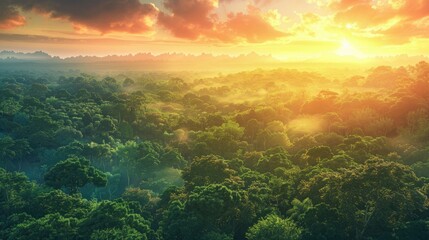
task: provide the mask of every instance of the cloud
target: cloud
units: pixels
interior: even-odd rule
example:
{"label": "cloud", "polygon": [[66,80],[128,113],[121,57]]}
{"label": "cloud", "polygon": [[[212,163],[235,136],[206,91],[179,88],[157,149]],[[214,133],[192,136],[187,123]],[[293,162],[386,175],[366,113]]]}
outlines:
{"label": "cloud", "polygon": [[25,24],[26,22],[25,17],[21,16],[18,11],[15,7],[9,5],[7,1],[3,1],[1,2],[0,3],[0,29],[9,29],[21,26]]}
{"label": "cloud", "polygon": [[429,26],[429,0],[380,0],[376,1],[370,0],[362,0],[358,1],[348,0],[338,0],[336,1],[330,1],[328,5],[330,9],[335,10],[335,21],[339,24],[347,25],[354,24],[359,28],[357,29],[372,35],[376,39],[380,39],[392,44],[400,44],[408,42],[413,38],[429,37],[429,33],[427,30]]}
{"label": "cloud", "polygon": [[73,23],[76,28],[85,28],[94,29],[102,33],[117,32],[140,33],[150,31],[153,25],[159,11],[153,4],[140,3],[139,0],[51,0],[3,0],[8,9],[15,9],[19,8],[25,11],[34,11],[48,16],[52,18],[63,19],[67,20]]}
{"label": "cloud", "polygon": [[0,29],[19,27],[25,24],[25,18],[20,15],[20,11],[30,11],[41,14],[54,19],[61,19],[71,22],[77,32],[85,32],[88,28],[104,33],[116,32],[137,33],[151,32],[157,23],[179,38],[195,40],[202,39],[210,41],[233,42],[241,41],[254,42],[261,42],[283,37],[284,33],[276,29],[282,18],[278,12],[272,11],[262,12],[259,8],[269,4],[274,0],[252,0],[246,12],[228,12],[220,17],[217,13],[220,4],[229,4],[238,0],[162,0],[165,11],[161,12],[153,3],[143,3],[139,0],[15,0],[0,0]]}
{"label": "cloud", "polygon": [[224,24],[226,30],[225,32],[230,36],[235,36],[235,38],[239,38],[244,39],[248,42],[264,42],[270,40],[279,38],[285,36],[286,34],[275,29],[271,23],[269,18],[271,17],[272,12],[270,12],[264,17],[263,13],[257,8],[250,6],[249,7],[248,13],[232,13],[228,15],[228,20]]}
{"label": "cloud", "polygon": [[166,0],[164,3],[164,7],[172,13],[170,14],[160,12],[158,19],[159,23],[171,31],[174,36],[181,38],[192,39],[192,40],[197,39],[200,35],[204,35],[213,28],[215,20],[215,16],[210,14],[214,11],[219,3],[215,0]]}
{"label": "cloud", "polygon": [[[275,39],[286,35],[274,27],[272,23],[272,19],[275,14],[271,12],[265,16],[257,7],[249,6],[247,12],[228,13],[226,19],[222,21],[215,11],[219,6],[219,0],[166,0],[164,3],[165,8],[171,13],[160,13],[158,19],[160,24],[170,31],[176,37],[194,40],[201,38],[205,38],[207,40],[211,40],[225,42],[235,42],[239,41],[254,42],[262,42]],[[222,2],[229,2],[232,0],[222,0]]]}
{"label": "cloud", "polygon": [[254,4],[258,6],[265,6],[269,5],[275,1],[276,0],[254,0]]}
{"label": "cloud", "polygon": [[83,45],[96,44],[100,45],[105,44],[118,44],[122,45],[127,44],[146,44],[152,41],[144,40],[129,40],[110,38],[103,37],[87,38],[75,38],[53,37],[40,35],[20,34],[0,33],[0,41],[9,42],[35,43],[52,44],[74,44]]}

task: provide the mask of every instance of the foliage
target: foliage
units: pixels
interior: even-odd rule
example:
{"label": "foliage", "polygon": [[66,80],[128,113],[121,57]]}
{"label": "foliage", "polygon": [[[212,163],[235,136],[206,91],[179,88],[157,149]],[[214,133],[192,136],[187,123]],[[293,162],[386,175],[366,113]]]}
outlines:
{"label": "foliage", "polygon": [[253,226],[249,230],[246,236],[249,240],[267,239],[268,240],[299,240],[301,235],[301,230],[292,220],[288,219],[282,219],[279,217],[274,215],[270,215],[265,218],[259,221]]}
{"label": "foliage", "polygon": [[107,180],[106,175],[102,172],[91,166],[89,161],[83,158],[72,157],[58,163],[47,172],[44,178],[47,185],[56,188],[66,187],[70,193],[77,193],[80,188],[89,183],[93,183],[94,185],[99,187],[107,185]]}
{"label": "foliage", "polygon": [[378,67],[367,71],[367,75],[341,79],[328,79],[318,74],[284,69],[251,71],[208,78],[186,73],[122,73],[112,77],[78,72],[2,71],[0,77],[0,199],[0,239],[130,239],[167,240],[341,239],[428,239],[429,155],[428,63],[420,63],[409,67]]}

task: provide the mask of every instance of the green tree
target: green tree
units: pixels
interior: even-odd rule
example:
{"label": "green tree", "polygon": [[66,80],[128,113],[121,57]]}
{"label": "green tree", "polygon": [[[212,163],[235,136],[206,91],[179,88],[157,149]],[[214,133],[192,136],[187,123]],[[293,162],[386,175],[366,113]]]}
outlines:
{"label": "green tree", "polygon": [[31,219],[18,224],[10,231],[8,239],[25,240],[29,239],[40,240],[46,240],[69,239],[77,239],[78,220],[74,218],[66,218],[57,213],[55,214],[49,214],[41,218],[37,219]]}
{"label": "green tree", "polygon": [[53,190],[53,191],[42,193],[35,197],[32,203],[33,208],[28,211],[34,216],[45,216],[43,215],[58,213],[65,217],[69,217],[80,218],[84,216],[89,210],[91,206],[90,201],[83,199],[76,195],[69,195],[59,190]]}
{"label": "green tree", "polygon": [[96,206],[80,224],[80,234],[83,238],[87,239],[91,237],[95,238],[96,236],[104,239],[105,234],[109,232],[118,237],[126,231],[135,236],[142,236],[142,240],[149,236],[152,237],[153,233],[150,227],[150,222],[146,220],[140,215],[133,212],[126,203],[115,202],[111,201],[102,201],[96,205]]}
{"label": "green tree", "polygon": [[142,240],[146,240],[148,239],[146,235],[141,233],[134,229],[129,227],[124,227],[122,228],[111,228],[99,230],[95,230],[90,236],[90,240]]}
{"label": "green tree", "polygon": [[0,115],[11,116],[12,116],[19,112],[19,111],[22,107],[19,102],[16,101],[12,99],[8,99],[6,100],[2,100],[0,103]]}
{"label": "green tree", "polygon": [[256,168],[261,172],[273,172],[274,170],[275,169],[280,167],[288,169],[294,167],[289,159],[289,156],[287,152],[282,148],[281,147],[277,147],[266,151],[263,155],[263,157],[259,159]]}
{"label": "green tree", "polygon": [[98,170],[91,166],[89,161],[84,158],[73,157],[62,161],[58,163],[54,166],[45,174],[44,179],[46,184],[57,189],[63,187],[67,188],[69,192],[73,194],[78,193],[79,189],[80,188],[89,183],[93,183],[95,186],[99,187],[106,186],[107,182],[107,176],[102,172]]}
{"label": "green tree", "polygon": [[0,155],[2,164],[6,169],[8,162],[9,164],[12,162],[10,162],[16,155],[15,151],[13,151],[13,148],[15,144],[15,142],[11,137],[7,136],[8,137],[4,137],[0,138]]}
{"label": "green tree", "polygon": [[[228,223],[232,223],[234,219],[237,215],[238,211],[237,207],[240,199],[240,196],[225,186],[218,184],[213,184],[206,186],[196,187],[191,193],[187,202],[184,209],[194,213],[207,223],[209,225],[218,224],[223,225]],[[222,227],[227,227],[226,225]]]}
{"label": "green tree", "polygon": [[140,204],[143,208],[145,206],[152,201],[156,200],[155,199],[152,192],[149,190],[137,188],[133,188],[131,187],[126,189],[122,196],[123,199],[130,202],[136,202]]}
{"label": "green tree", "polygon": [[134,80],[130,78],[126,78],[123,82],[122,86],[125,87],[129,87],[135,84],[135,81]]}
{"label": "green tree", "polygon": [[307,198],[302,201],[299,200],[295,198],[291,201],[292,208],[287,211],[287,213],[291,219],[296,220],[294,221],[299,221],[303,219],[305,215],[309,210],[309,209],[313,207],[313,205],[311,199]]}
{"label": "green tree", "polygon": [[301,237],[302,229],[297,226],[292,220],[288,219],[283,219],[275,215],[270,215],[263,219],[262,219],[252,226],[246,234],[247,240],[262,240],[260,239],[269,240],[299,240]]}
{"label": "green tree", "polygon": [[348,223],[350,234],[357,239],[361,239],[365,237],[378,237],[385,231],[391,232],[394,229],[402,225],[403,222],[411,218],[417,212],[424,211],[427,197],[420,192],[421,183],[412,170],[408,167],[397,163],[387,162],[377,159],[372,160],[368,160],[366,164],[352,171],[346,172],[341,182],[340,193],[338,197],[340,206],[340,211]]}
{"label": "green tree", "polygon": [[56,142],[60,144],[61,145],[66,145],[76,140],[80,140],[83,136],[81,132],[69,126],[67,127],[61,128],[57,130],[54,134]]}
{"label": "green tree", "polygon": [[318,146],[309,149],[306,154],[308,156],[307,159],[307,163],[311,166],[313,166],[320,162],[320,161],[324,159],[328,159],[332,157],[333,155],[333,154],[330,148],[326,146]]}
{"label": "green tree", "polygon": [[23,212],[27,208],[29,203],[26,195],[25,194],[35,189],[35,185],[29,181],[25,174],[21,173],[13,172],[8,172],[0,167],[0,219],[7,217],[15,213]]}
{"label": "green tree", "polygon": [[232,176],[236,172],[229,167],[227,161],[217,156],[213,155],[209,155],[195,158],[192,162],[190,166],[183,171],[183,179],[185,180],[187,188],[192,188],[195,186],[199,186],[217,183],[221,183]]}

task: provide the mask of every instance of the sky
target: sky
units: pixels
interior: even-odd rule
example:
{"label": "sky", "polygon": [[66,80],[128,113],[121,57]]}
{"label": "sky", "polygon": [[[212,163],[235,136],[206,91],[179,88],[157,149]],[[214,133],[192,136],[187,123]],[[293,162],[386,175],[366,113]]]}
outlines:
{"label": "sky", "polygon": [[238,55],[254,52],[260,54],[273,56],[279,59],[328,59],[346,57],[361,59],[378,56],[411,55],[429,55],[429,0],[90,0],[0,0],[0,50],[10,50],[26,52],[44,51],[52,55],[63,57],[82,55],[122,55],[149,52],[154,54],[171,53],[181,53],[197,55],[204,53]]}

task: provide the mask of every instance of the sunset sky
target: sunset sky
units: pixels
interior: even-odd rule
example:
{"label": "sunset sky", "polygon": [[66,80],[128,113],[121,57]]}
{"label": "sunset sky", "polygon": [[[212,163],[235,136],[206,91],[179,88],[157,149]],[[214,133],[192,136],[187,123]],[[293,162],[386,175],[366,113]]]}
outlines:
{"label": "sunset sky", "polygon": [[194,54],[208,53],[237,55],[253,52],[261,54],[270,54],[281,59],[328,58],[346,56],[361,59],[376,56],[387,56],[404,54],[413,55],[429,55],[429,0],[139,0],[0,0],[0,50],[11,50],[29,52],[40,50],[63,57],[78,55],[134,54],[141,52],[149,52],[156,54],[172,52]]}

